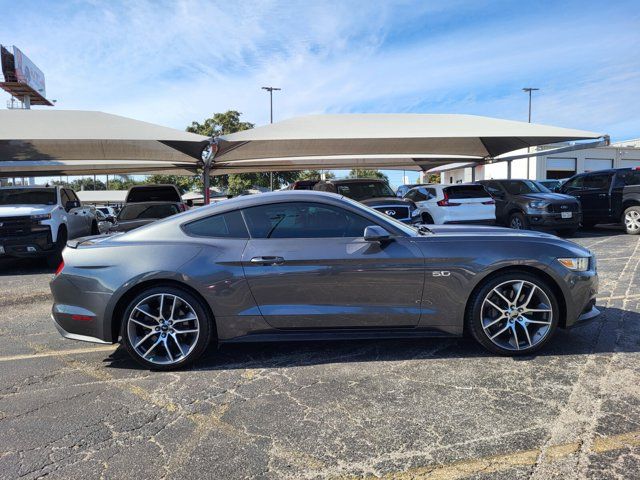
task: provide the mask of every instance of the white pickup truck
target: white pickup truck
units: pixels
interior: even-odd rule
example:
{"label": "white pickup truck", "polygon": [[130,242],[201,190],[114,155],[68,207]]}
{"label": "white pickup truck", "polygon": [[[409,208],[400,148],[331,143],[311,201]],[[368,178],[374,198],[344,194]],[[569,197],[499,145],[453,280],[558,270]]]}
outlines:
{"label": "white pickup truck", "polygon": [[0,256],[21,257],[46,257],[51,265],[55,265],[68,239],[98,234],[98,225],[95,214],[89,207],[84,207],[73,190],[62,187],[26,187],[0,187]]}

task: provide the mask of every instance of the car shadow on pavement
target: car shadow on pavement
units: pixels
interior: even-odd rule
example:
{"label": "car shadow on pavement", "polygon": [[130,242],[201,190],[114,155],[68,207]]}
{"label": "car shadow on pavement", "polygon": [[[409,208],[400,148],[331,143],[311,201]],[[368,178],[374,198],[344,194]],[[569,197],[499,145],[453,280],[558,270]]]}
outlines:
{"label": "car shadow on pavement", "polygon": [[23,275],[44,274],[53,273],[55,269],[48,266],[44,258],[28,258],[23,259],[13,258],[2,258],[0,261],[0,276],[12,276]]}
{"label": "car shadow on pavement", "polygon": [[[213,344],[207,352],[191,369],[196,370],[224,370],[256,368],[289,368],[328,364],[366,362],[389,362],[454,358],[498,357],[486,351],[470,338],[434,338],[409,340],[377,340],[257,343],[229,344],[216,348]],[[508,361],[527,361],[547,357],[640,351],[640,312],[601,307],[602,315],[595,320],[569,330],[559,329],[553,339],[539,352],[534,355],[510,358],[504,357]],[[126,369],[144,369],[130,358],[124,348],[120,347],[104,361],[109,368]]]}

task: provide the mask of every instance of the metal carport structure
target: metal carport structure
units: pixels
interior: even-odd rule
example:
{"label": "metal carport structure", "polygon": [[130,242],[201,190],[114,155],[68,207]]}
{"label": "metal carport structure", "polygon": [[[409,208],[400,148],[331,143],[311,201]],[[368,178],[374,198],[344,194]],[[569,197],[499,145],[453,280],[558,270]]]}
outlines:
{"label": "metal carport structure", "polygon": [[[213,139],[198,135],[110,114],[86,111],[0,110],[0,176],[34,175],[148,173],[193,174],[202,167],[206,193],[211,175],[218,174],[285,170],[363,168],[425,170],[448,163],[476,161],[480,163],[509,160],[509,153],[523,148],[560,142],[598,140],[597,144],[608,143],[608,137],[600,133],[468,115],[418,114],[329,114],[298,117]],[[573,148],[584,148],[585,144],[576,144]]]}

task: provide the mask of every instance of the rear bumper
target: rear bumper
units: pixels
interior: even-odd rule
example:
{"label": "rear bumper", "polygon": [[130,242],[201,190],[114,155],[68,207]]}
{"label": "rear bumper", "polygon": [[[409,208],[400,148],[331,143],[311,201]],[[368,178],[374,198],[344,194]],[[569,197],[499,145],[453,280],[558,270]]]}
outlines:
{"label": "rear bumper", "polygon": [[60,325],[56,319],[56,318],[52,313],[51,317],[54,322],[56,328],[63,338],[74,340],[81,341],[92,343],[105,344],[113,344],[110,342],[108,342],[95,337],[84,335],[79,334],[71,333],[67,331]]}
{"label": "rear bumper", "polygon": [[34,257],[47,255],[51,253],[55,250],[55,245],[52,240],[50,230],[37,232],[14,237],[0,237],[0,246],[3,247],[5,256],[16,257]]}

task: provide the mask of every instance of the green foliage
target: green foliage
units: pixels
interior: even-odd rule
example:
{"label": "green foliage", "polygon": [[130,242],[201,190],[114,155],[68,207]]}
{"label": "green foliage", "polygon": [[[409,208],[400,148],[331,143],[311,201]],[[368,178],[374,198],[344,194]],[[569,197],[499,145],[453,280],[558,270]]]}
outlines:
{"label": "green foliage", "polygon": [[106,190],[106,184],[100,180],[96,180],[94,183],[94,177],[85,177],[83,178],[77,179],[70,182],[70,186],[74,191],[89,190]]}
{"label": "green foliage", "polygon": [[212,117],[206,119],[201,123],[194,121],[186,130],[189,132],[209,136],[215,136],[224,135],[253,128],[255,124],[240,121],[241,112],[232,110],[222,113],[214,113]]}
{"label": "green foliage", "polygon": [[387,176],[381,172],[377,170],[359,169],[352,169],[349,173],[348,178],[366,178],[379,179],[383,180],[388,183],[390,182]]}
{"label": "green foliage", "polygon": [[[307,170],[299,172],[297,180],[319,180],[321,177],[321,172],[318,170]],[[330,170],[324,172],[325,179],[329,180],[335,178],[335,174]]]}
{"label": "green foliage", "polygon": [[152,184],[171,184],[176,186],[179,190],[181,194],[199,189],[202,190],[202,182],[200,178],[196,176],[163,175],[158,174],[147,177],[145,183]]}

